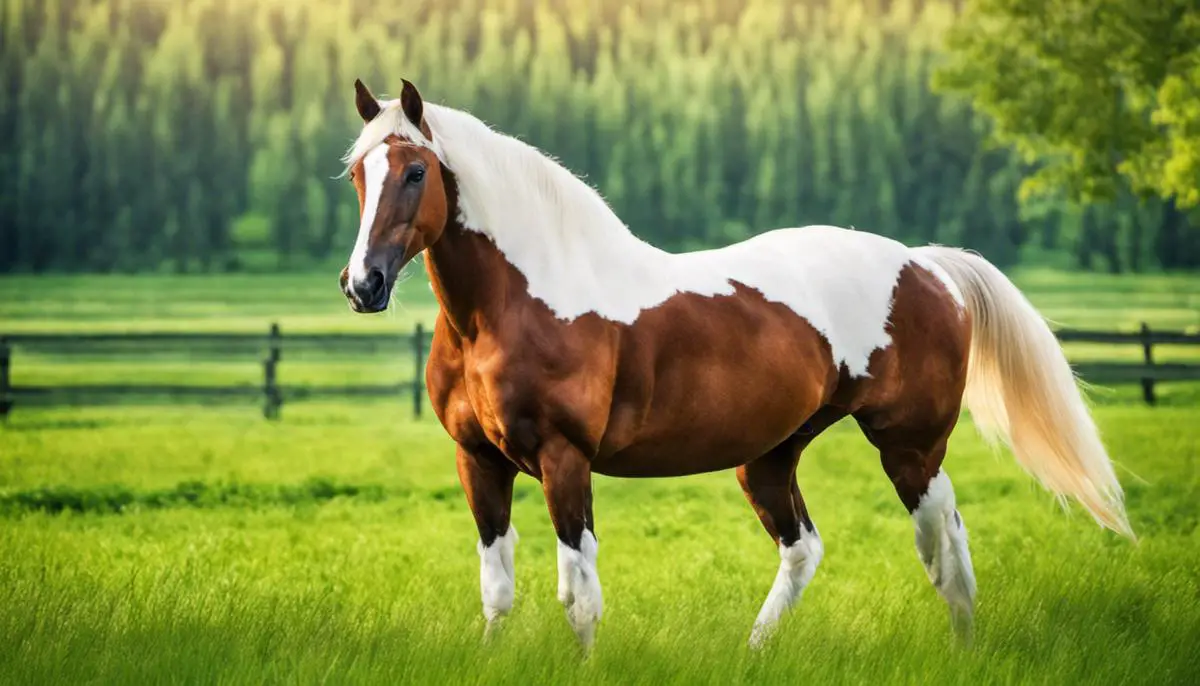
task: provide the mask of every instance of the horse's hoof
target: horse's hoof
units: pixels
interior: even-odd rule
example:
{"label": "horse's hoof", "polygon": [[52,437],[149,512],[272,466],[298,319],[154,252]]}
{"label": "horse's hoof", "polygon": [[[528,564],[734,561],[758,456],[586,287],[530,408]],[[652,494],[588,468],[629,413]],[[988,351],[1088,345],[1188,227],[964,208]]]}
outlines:
{"label": "horse's hoof", "polygon": [[598,619],[585,620],[577,621],[575,618],[568,616],[569,622],[577,637],[580,646],[585,656],[590,655],[591,650],[595,639],[596,627],[598,623]]}
{"label": "horse's hoof", "polygon": [[756,624],[752,630],[748,645],[751,650],[758,651],[765,647],[771,635],[771,628],[765,625]]}
{"label": "horse's hoof", "polygon": [[497,617],[486,621],[485,627],[483,633],[483,643],[488,644],[494,642],[501,633],[503,622],[503,617]]}
{"label": "horse's hoof", "polygon": [[580,648],[583,658],[586,659],[590,657],[592,653],[594,644],[594,636],[595,634],[594,627],[577,633]]}
{"label": "horse's hoof", "polygon": [[952,607],[951,612],[951,621],[952,631],[955,637],[957,644],[962,648],[968,650],[972,649],[974,636],[973,625],[973,613],[969,610],[956,610]]}

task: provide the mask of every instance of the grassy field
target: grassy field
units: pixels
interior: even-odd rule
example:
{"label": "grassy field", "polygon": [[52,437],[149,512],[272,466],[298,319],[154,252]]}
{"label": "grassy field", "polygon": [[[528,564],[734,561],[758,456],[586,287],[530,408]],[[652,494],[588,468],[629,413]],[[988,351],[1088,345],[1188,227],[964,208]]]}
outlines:
{"label": "grassy field", "polygon": [[6,333],[59,331],[108,332],[118,331],[263,332],[271,322],[278,322],[285,332],[377,331],[383,326],[408,331],[418,321],[431,325],[437,305],[420,265],[411,264],[398,284],[391,310],[373,316],[352,316],[337,283],[338,272],[301,274],[167,275],[122,275],[0,276],[0,320]]}
{"label": "grassy field", "polygon": [[[1077,506],[1064,512],[1005,456],[992,456],[965,421],[953,439],[947,464],[970,535],[980,590],[975,646],[965,651],[951,643],[946,611],[915,557],[911,526],[870,448],[851,423],[835,426],[808,450],[799,472],[806,499],[826,542],[827,556],[798,610],[785,621],[770,649],[757,655],[744,647],[754,617],[774,577],[778,557],[729,472],[672,480],[596,479],[596,511],[606,608],[594,654],[582,663],[556,596],[555,540],[536,481],[518,479],[513,517],[521,536],[517,551],[517,607],[497,642],[482,644],[475,528],[457,482],[451,445],[436,422],[409,420],[407,399],[359,404],[295,403],[273,424],[247,406],[18,409],[0,431],[0,683],[776,683],[1200,683],[1200,398],[1192,385],[1162,386],[1168,407],[1142,408],[1133,389],[1102,390],[1096,416],[1118,467],[1139,541],[1135,546],[1099,530]],[[401,288],[405,307],[378,317],[350,316],[329,274],[312,277],[72,277],[0,279],[0,330],[262,330],[275,319],[287,330],[406,330],[435,311],[424,279],[418,273]],[[1200,326],[1200,279],[1183,275],[1129,279],[1027,272],[1018,279],[1046,314],[1067,326],[1133,330],[1141,320],[1173,330]],[[109,363],[16,357],[17,379],[236,378],[241,367],[166,359]],[[293,373],[334,383],[353,375],[412,372],[385,359],[300,362]],[[1112,348],[1071,352],[1112,359]]]}
{"label": "grassy field", "polygon": [[498,643],[482,645],[474,527],[456,481],[451,447],[433,422],[377,421],[390,407],[359,407],[299,405],[277,426],[233,408],[154,408],[27,411],[1,430],[0,535],[0,674],[6,683],[560,683],[714,683],[815,680],[819,683],[1195,683],[1200,677],[1200,564],[1198,438],[1194,409],[1105,407],[1097,414],[1120,465],[1140,543],[1134,546],[1102,532],[1076,508],[1066,515],[1006,458],[996,460],[965,425],[955,437],[948,464],[971,535],[980,592],[976,645],[968,652],[951,645],[945,611],[915,558],[910,525],[868,446],[852,425],[841,424],[812,446],[800,469],[805,496],[826,540],[827,556],[813,585],[768,652],[756,656],[743,647],[750,624],[773,578],[778,558],[729,473],[646,482],[598,478],[596,504],[607,609],[593,658],[582,665],[555,596],[554,538],[536,482],[519,479],[513,519],[519,531],[517,607]]}

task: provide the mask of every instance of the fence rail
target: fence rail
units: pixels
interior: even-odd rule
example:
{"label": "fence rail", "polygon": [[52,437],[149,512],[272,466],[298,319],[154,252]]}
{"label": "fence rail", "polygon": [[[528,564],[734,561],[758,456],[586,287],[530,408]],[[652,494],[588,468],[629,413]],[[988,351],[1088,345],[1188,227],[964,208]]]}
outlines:
{"label": "fence rail", "polygon": [[[355,397],[411,397],[414,417],[420,418],[423,412],[425,353],[431,344],[430,337],[419,323],[410,334],[284,334],[276,323],[264,333],[184,333],[180,332],[16,334],[0,337],[0,416],[7,416],[15,406],[78,405],[164,399],[212,402],[261,399],[264,418],[278,419],[285,402],[317,399]],[[191,360],[195,353],[224,360],[261,355],[262,380],[234,385],[177,384],[107,384],[15,385],[10,381],[14,350],[54,355],[95,358],[118,358],[123,355],[143,356],[165,352],[186,352]],[[356,355],[401,350],[407,345],[414,359],[414,379],[393,383],[351,384],[281,384],[279,370],[287,354],[317,351]]]}
{"label": "fence rail", "polygon": [[1057,331],[1056,335],[1061,342],[1074,342],[1121,345],[1140,345],[1143,353],[1142,363],[1104,362],[1089,362],[1072,365],[1079,376],[1088,381],[1104,383],[1140,382],[1144,400],[1149,406],[1157,403],[1155,384],[1166,381],[1191,381],[1200,380],[1200,365],[1175,363],[1162,364],[1154,362],[1154,345],[1200,345],[1200,333],[1168,331],[1153,331],[1147,323],[1143,322],[1138,332],[1109,332],[1065,329]]}
{"label": "fence rail", "polygon": [[[278,420],[285,402],[322,398],[355,397],[411,397],[414,417],[421,417],[423,407],[425,355],[431,339],[420,324],[408,335],[311,333],[285,335],[276,323],[263,333],[183,333],[171,332],[121,333],[19,334],[0,337],[0,416],[7,416],[15,405],[102,404],[139,398],[154,399],[168,398],[210,402],[262,399],[264,417]],[[240,355],[262,355],[262,382],[228,386],[169,384],[12,385],[13,349],[49,354],[100,357],[149,354],[156,351],[182,350],[189,353],[206,352],[222,359]],[[1093,383],[1140,383],[1146,404],[1156,403],[1155,385],[1163,382],[1200,381],[1200,364],[1155,363],[1154,347],[1160,345],[1200,345],[1200,333],[1154,331],[1144,323],[1138,332],[1062,330],[1055,333],[1061,342],[1142,346],[1142,362],[1087,362],[1072,364],[1079,376]],[[400,350],[402,345],[408,345],[415,361],[412,381],[355,385],[288,385],[279,382],[279,368],[288,353],[337,350],[341,355]]]}

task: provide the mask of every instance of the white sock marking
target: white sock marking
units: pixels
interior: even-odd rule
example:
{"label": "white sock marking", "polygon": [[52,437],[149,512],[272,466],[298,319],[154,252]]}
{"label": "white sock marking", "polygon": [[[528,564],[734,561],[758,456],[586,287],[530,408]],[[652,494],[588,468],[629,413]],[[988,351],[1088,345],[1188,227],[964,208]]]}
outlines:
{"label": "white sock marking", "polygon": [[969,626],[976,590],[976,583],[967,542],[967,533],[961,517],[957,512],[954,490],[948,475],[942,470],[930,482],[913,515],[916,547],[920,558],[933,585],[951,607],[955,622],[964,621]]}
{"label": "white sock marking", "polygon": [[590,646],[594,637],[595,627],[603,612],[603,598],[596,564],[598,549],[598,544],[593,534],[584,530],[579,551],[558,540],[558,598],[566,610],[567,619],[585,646]]}
{"label": "white sock marking", "polygon": [[800,598],[806,586],[810,583],[823,556],[823,544],[817,531],[810,532],[802,527],[800,539],[790,546],[780,545],[779,549],[781,561],[777,576],[756,620],[751,637],[751,646],[758,647],[768,638],[774,626],[780,619]]}
{"label": "white sock marking", "polygon": [[515,591],[514,550],[518,538],[515,527],[510,526],[506,533],[495,539],[490,546],[483,546],[482,542],[477,543],[480,560],[480,582],[483,611],[484,616],[490,623],[508,614],[513,606]]}

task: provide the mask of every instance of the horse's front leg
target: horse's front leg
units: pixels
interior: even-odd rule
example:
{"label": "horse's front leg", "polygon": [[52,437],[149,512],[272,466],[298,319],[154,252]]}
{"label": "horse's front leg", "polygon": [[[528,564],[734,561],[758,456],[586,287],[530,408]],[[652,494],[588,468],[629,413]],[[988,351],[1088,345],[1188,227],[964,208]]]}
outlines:
{"label": "horse's front leg", "polygon": [[486,634],[490,634],[512,609],[515,591],[514,552],[517,534],[510,521],[513,485],[517,470],[495,447],[490,445],[469,448],[459,445],[457,452],[457,470],[479,531],[480,579],[483,613],[487,622]]}
{"label": "horse's front leg", "polygon": [[558,597],[565,607],[567,619],[585,649],[590,649],[603,608],[602,594],[596,565],[597,547],[592,512],[591,467],[585,455],[563,438],[545,442],[538,455],[544,491],[549,511],[558,539]]}

